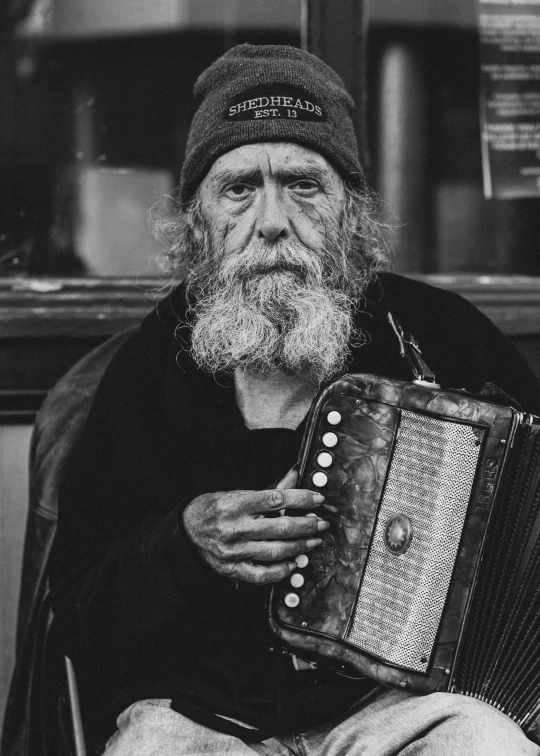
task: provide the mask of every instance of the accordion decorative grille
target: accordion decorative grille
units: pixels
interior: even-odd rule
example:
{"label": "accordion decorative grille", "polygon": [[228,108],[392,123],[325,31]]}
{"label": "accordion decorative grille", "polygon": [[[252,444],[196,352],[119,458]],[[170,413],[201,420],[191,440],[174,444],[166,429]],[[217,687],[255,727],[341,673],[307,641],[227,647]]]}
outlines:
{"label": "accordion decorative grille", "polygon": [[[395,665],[419,672],[427,671],[449,586],[474,481],[483,431],[471,426],[422,415],[403,409],[393,457],[388,474],[365,571],[347,640],[361,649]],[[385,544],[385,525],[397,514],[404,514],[411,520],[413,531],[412,540],[407,552],[400,554],[390,553]]]}

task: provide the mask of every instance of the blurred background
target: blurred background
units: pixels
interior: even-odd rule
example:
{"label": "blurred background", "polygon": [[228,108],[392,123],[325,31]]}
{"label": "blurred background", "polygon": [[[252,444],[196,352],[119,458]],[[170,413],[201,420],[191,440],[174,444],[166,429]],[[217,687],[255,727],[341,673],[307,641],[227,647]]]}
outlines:
{"label": "blurred background", "polygon": [[198,74],[221,53],[238,42],[277,43],[315,47],[337,62],[348,85],[358,94],[355,77],[365,86],[363,147],[373,185],[380,190],[395,225],[393,242],[398,270],[418,273],[540,274],[540,226],[536,217],[537,200],[489,201],[483,198],[479,109],[479,72],[476,0],[372,0],[370,4],[344,1],[310,3],[299,0],[166,0],[145,3],[135,0],[12,0],[5,5],[0,66],[0,195],[0,275],[99,276],[151,276],[153,245],[145,225],[146,209],[176,184],[191,116],[191,89]]}
{"label": "blurred background", "polygon": [[480,122],[478,6],[476,0],[373,0],[304,0],[4,0],[0,4],[0,718],[12,667],[14,627],[27,496],[27,454],[34,416],[49,388],[78,358],[113,333],[139,321],[152,307],[151,291],[155,284],[157,247],[148,230],[147,210],[176,186],[192,112],[191,91],[198,74],[229,47],[242,42],[287,44],[305,47],[336,67],[357,103],[356,126],[366,172],[381,196],[397,270],[463,293],[482,308],[511,337],[540,374],[540,243],[539,199],[484,199]]}

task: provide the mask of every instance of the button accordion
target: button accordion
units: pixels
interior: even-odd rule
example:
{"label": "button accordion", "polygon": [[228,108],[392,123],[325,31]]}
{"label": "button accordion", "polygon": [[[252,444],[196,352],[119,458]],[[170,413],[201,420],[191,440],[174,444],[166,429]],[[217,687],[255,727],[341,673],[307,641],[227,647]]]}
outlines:
{"label": "button accordion", "polygon": [[331,525],[322,536],[323,543],[303,560],[291,579],[273,587],[269,621],[284,643],[305,659],[329,659],[344,671],[350,669],[383,683],[422,693],[445,691],[469,695],[491,704],[515,720],[533,740],[540,742],[540,418],[457,391],[447,391],[419,382],[407,383],[366,374],[347,375],[324,388],[311,408],[299,462],[299,487],[323,493],[326,499],[319,512]]}

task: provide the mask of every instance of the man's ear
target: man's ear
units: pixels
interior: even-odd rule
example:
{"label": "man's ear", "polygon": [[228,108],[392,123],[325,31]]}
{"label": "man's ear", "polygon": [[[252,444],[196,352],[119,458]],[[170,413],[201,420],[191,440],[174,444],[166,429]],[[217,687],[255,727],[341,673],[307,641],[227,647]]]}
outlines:
{"label": "man's ear", "polygon": [[191,231],[193,239],[196,244],[200,244],[203,239],[203,228],[202,223],[200,217],[196,215],[191,225]]}

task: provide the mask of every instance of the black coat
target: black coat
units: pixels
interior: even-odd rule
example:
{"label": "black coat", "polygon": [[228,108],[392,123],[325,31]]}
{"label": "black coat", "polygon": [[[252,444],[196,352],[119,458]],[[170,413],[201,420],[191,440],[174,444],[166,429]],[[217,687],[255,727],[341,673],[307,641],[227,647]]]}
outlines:
{"label": "black coat", "polygon": [[[268,626],[265,607],[268,591],[218,576],[200,560],[183,530],[181,512],[190,499],[211,491],[270,488],[296,461],[304,428],[247,430],[235,402],[232,380],[224,376],[214,379],[195,368],[174,332],[183,314],[183,298],[180,289],[145,319],[139,331],[118,351],[101,382],[81,441],[73,453],[60,496],[58,530],[51,561],[52,597],[57,629],[82,678],[87,705],[105,709],[110,717],[107,727],[113,727],[115,716],[133,701],[149,698],[173,698],[173,707],[197,717],[189,706],[233,717],[260,728],[282,732],[304,729],[343,711],[373,685],[368,681],[353,681],[324,672],[295,672],[288,656],[282,655]],[[391,274],[384,274],[369,290],[364,309],[357,316],[359,325],[369,337],[367,344],[353,350],[347,371],[368,372],[408,380],[412,377],[387,318],[389,309],[417,338],[425,359],[444,388],[463,388],[476,392],[488,381],[498,384],[527,410],[540,414],[540,385],[517,351],[479,311],[459,296]]]}
{"label": "black coat", "polygon": [[30,483],[28,515],[26,527],[23,564],[17,622],[16,659],[4,715],[0,748],[1,756],[59,756],[72,753],[70,712],[67,703],[69,696],[64,658],[51,627],[52,617],[48,573],[48,561],[56,531],[59,488],[70,453],[81,434],[98,384],[109,362],[118,349],[132,334],[134,328],[114,336],[85,356],[50,391],[36,418],[31,444],[29,472]]}

